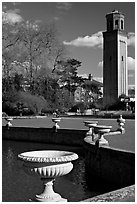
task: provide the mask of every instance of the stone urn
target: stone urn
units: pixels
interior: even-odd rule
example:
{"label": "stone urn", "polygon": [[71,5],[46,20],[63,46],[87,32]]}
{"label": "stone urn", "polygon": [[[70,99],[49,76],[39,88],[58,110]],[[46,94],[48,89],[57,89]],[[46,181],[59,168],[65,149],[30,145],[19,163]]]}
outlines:
{"label": "stone urn", "polygon": [[23,163],[23,168],[26,173],[30,175],[34,175],[39,177],[43,182],[44,186],[44,190],[43,191],[40,195],[36,195],[34,199],[32,199],[32,201],[41,202],[64,202],[68,200],[63,198],[59,195],[60,194],[54,192],[53,187],[53,181],[54,181],[56,177],[62,176],[67,174],[73,169],[73,165],[71,161],[78,159],[78,155],[72,152],[62,151],[46,150],[42,150],[44,151],[37,151],[25,152],[18,155],[18,157]]}
{"label": "stone urn", "polygon": [[98,121],[84,121],[85,126],[89,128],[88,132],[86,134],[87,137],[92,137],[92,141],[94,141],[94,134],[93,130],[94,128],[98,123]]}
{"label": "stone urn", "polygon": [[58,124],[58,122],[62,121],[60,120],[62,119],[58,117],[54,117],[53,119],[52,117],[52,121],[56,124],[52,127],[56,130],[60,128],[60,126]]}
{"label": "stone urn", "polygon": [[12,118],[7,117],[7,118],[4,119],[7,121],[6,127],[7,125],[8,129],[10,127],[12,127],[12,123],[10,122],[14,119]]}
{"label": "stone urn", "polygon": [[107,140],[104,138],[104,134],[107,133],[109,133],[112,127],[112,126],[98,125],[96,126],[95,126],[94,130],[96,135],[97,134],[98,134],[98,138],[97,141],[98,141],[100,146],[103,145],[109,145]]}
{"label": "stone urn", "polygon": [[125,119],[122,118],[122,116],[121,114],[119,119],[117,119],[117,121],[119,126],[118,130],[119,130],[124,133],[125,129],[123,127],[125,123]]}

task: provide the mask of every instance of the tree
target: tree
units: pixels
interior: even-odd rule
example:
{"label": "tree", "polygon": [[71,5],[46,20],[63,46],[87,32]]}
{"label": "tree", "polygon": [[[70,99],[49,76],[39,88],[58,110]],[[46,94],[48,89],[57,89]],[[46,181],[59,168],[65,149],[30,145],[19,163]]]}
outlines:
{"label": "tree", "polygon": [[31,90],[33,91],[36,75],[39,69],[44,63],[48,66],[51,66],[51,70],[55,68],[58,59],[61,55],[62,54],[62,50],[59,46],[55,27],[52,24],[48,25],[38,24],[31,22],[32,23],[28,22],[25,24],[21,25],[19,32],[19,37],[20,41],[19,46],[21,46],[21,54],[19,59],[18,60],[22,62],[28,62],[28,70],[27,68],[28,77],[30,80]]}
{"label": "tree", "polygon": [[58,62],[61,58],[62,54],[63,54],[65,49],[62,43],[59,42],[57,32],[54,24],[43,24],[34,22],[30,22],[28,21],[13,26],[7,24],[3,24],[3,73],[8,75],[9,74],[9,70],[10,68],[14,69],[13,65],[11,68],[11,63],[14,63],[15,66],[21,67],[25,70],[24,74],[29,80],[31,86],[32,92],[34,86],[36,75],[38,71],[41,67],[48,66],[51,70],[55,69]]}
{"label": "tree", "polygon": [[2,26],[2,63],[3,73],[2,71],[3,77],[8,78],[10,74],[11,69],[12,69],[11,64],[15,59],[16,61],[17,52],[18,54],[17,45],[16,47],[18,40],[19,42],[18,29],[19,24],[14,25],[10,25],[7,23],[3,23]]}
{"label": "tree", "polygon": [[57,72],[60,76],[60,78],[59,82],[63,84],[63,86],[67,88],[70,93],[70,94],[74,95],[74,93],[79,82],[80,82],[80,78],[77,75],[77,71],[78,67],[82,66],[81,65],[81,62],[77,61],[79,60],[73,59],[66,59],[68,60],[63,60],[58,62],[58,68]]}

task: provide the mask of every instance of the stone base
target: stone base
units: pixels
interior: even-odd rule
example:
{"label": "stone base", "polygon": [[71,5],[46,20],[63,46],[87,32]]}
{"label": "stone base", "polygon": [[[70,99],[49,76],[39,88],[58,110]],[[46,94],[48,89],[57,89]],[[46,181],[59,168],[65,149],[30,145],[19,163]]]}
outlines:
{"label": "stone base", "polygon": [[[89,135],[85,137],[84,140],[89,143],[95,145],[95,141],[92,140],[92,136]],[[94,137],[94,139],[95,139],[95,138]]]}
{"label": "stone base", "polygon": [[41,201],[43,200],[39,200],[35,198],[33,199],[29,199],[29,202],[67,202],[67,199],[63,198],[61,198],[58,200],[57,201],[53,200],[49,200],[45,201],[46,200]]}
{"label": "stone base", "polygon": [[99,141],[99,147],[106,146],[104,147],[109,147],[109,145],[108,141]]}

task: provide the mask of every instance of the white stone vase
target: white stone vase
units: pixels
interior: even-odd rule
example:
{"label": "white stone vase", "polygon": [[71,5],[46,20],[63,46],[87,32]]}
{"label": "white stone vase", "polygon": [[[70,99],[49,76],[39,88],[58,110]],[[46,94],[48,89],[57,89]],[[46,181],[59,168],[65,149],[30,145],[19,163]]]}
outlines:
{"label": "white stone vase", "polygon": [[5,119],[7,122],[6,126],[9,128],[10,127],[12,127],[12,123],[10,122],[14,119],[10,118],[5,118]]}
{"label": "white stone vase", "polygon": [[92,137],[92,141],[94,142],[94,135],[95,137],[93,130],[96,125],[97,125],[98,121],[84,121],[85,126],[89,128],[88,132],[86,134],[87,137]]}
{"label": "white stone vase", "polygon": [[53,127],[53,128],[58,129],[61,127],[58,125],[58,122],[62,121],[61,120],[61,118],[55,117],[56,118],[52,118],[52,120],[55,124]]}
{"label": "white stone vase", "polygon": [[99,145],[109,145],[108,141],[104,138],[104,134],[107,133],[109,133],[112,127],[112,126],[98,125],[96,126],[95,126],[94,130],[96,134],[100,135],[98,137]]}
{"label": "white stone vase", "polygon": [[56,177],[62,176],[68,174],[73,168],[73,164],[70,162],[78,158],[78,155],[72,152],[62,151],[46,150],[42,150],[44,151],[37,151],[25,152],[18,155],[18,157],[22,162],[23,160],[23,168],[26,173],[30,175],[34,175],[40,177],[43,182],[44,186],[44,190],[43,191],[40,195],[36,195],[34,199],[32,199],[32,201],[43,202],[64,202],[68,200],[63,198],[59,195],[60,194],[54,192],[53,187],[53,181],[54,181]]}
{"label": "white stone vase", "polygon": [[122,116],[121,114],[119,119],[117,119],[117,121],[119,126],[118,130],[122,131],[124,134],[124,130],[125,130],[123,127],[125,123],[125,119],[122,118]]}

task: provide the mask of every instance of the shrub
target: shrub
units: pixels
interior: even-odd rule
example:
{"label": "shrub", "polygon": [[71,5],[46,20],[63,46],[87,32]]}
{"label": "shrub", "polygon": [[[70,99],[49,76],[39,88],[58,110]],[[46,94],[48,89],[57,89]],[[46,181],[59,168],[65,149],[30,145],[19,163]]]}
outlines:
{"label": "shrub", "polygon": [[34,113],[35,115],[39,114],[40,116],[42,109],[45,109],[43,108],[47,107],[47,102],[43,97],[35,95],[33,95],[27,92],[20,92],[19,94],[20,98],[20,102],[22,102],[24,107],[27,107],[28,108],[30,112]]}
{"label": "shrub", "polygon": [[79,102],[73,106],[69,111],[70,112],[77,112],[77,110],[80,110],[81,115],[83,112],[84,114],[85,109],[86,111],[87,105],[83,102]]}
{"label": "shrub", "polygon": [[22,114],[23,115],[29,115],[36,114],[34,115],[41,114],[42,109],[45,109],[47,106],[47,102],[43,97],[35,95],[33,95],[27,92],[23,92],[21,91],[19,92],[13,93],[13,95],[11,94],[6,94],[6,98],[5,96],[3,99],[2,111],[7,113],[9,115],[20,115],[21,112]]}
{"label": "shrub", "polygon": [[115,110],[113,111],[118,110],[125,110],[126,104],[125,102],[118,101],[116,102],[115,103],[108,106],[107,109],[108,110]]}

